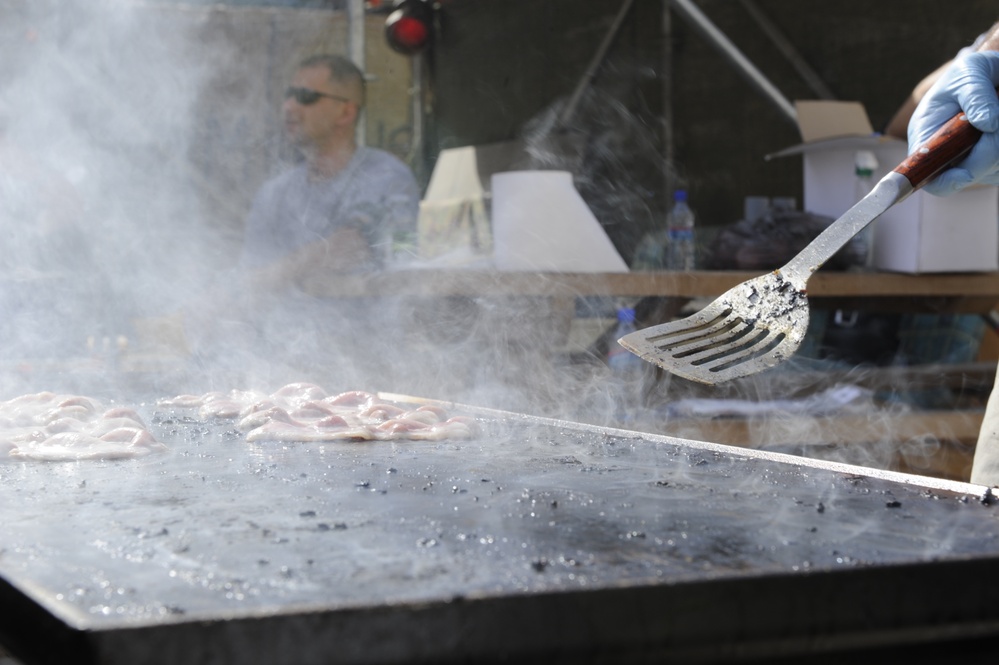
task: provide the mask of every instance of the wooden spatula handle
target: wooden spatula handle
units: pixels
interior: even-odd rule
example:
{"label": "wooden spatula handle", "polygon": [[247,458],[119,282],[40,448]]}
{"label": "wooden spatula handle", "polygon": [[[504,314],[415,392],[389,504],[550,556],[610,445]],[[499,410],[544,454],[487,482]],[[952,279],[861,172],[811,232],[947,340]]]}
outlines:
{"label": "wooden spatula handle", "polygon": [[906,177],[915,190],[927,183],[930,179],[958,161],[977,143],[982,133],[969,122],[964,113],[960,112],[946,123],[919,148],[905,159],[894,171]]}

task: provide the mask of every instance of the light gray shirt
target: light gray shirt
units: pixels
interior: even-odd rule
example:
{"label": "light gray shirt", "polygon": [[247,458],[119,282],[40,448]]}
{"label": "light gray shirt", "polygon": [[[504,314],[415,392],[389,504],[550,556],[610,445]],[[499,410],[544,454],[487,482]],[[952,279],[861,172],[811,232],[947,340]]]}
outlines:
{"label": "light gray shirt", "polygon": [[325,238],[338,229],[355,228],[363,234],[372,248],[376,265],[382,265],[400,244],[410,243],[415,239],[420,196],[419,188],[411,171],[402,161],[385,151],[373,148],[359,147],[344,170],[331,179],[311,180],[304,163],[267,182],[257,194],[247,220],[241,264],[243,268],[259,267],[278,259],[312,242]]}

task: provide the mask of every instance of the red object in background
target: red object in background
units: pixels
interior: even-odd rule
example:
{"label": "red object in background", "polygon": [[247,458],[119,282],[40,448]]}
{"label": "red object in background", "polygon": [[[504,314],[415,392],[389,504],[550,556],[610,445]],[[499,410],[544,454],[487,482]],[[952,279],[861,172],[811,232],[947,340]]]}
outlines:
{"label": "red object in background", "polygon": [[393,12],[387,17],[385,27],[387,42],[392,49],[405,55],[414,55],[425,49],[431,41],[433,30],[433,11],[429,2],[422,0],[402,0],[396,4]]}

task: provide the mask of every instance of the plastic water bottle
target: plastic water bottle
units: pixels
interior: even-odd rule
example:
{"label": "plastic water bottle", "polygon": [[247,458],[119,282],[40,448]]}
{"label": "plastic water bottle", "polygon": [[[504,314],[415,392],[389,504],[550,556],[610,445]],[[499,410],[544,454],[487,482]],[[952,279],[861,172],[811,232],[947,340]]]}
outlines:
{"label": "plastic water bottle", "polygon": [[635,320],[635,312],[633,308],[619,308],[617,312],[617,319],[618,323],[613,338],[610,343],[607,360],[612,372],[626,379],[631,375],[639,375],[643,369],[643,360],[618,344],[617,340],[624,336],[636,331]]}
{"label": "plastic water bottle", "polygon": [[666,269],[668,238],[666,228],[646,233],[636,249],[632,258],[631,269],[639,271],[657,271]]}
{"label": "plastic water bottle", "polygon": [[[854,203],[865,197],[874,188],[874,171],[878,166],[877,158],[873,152],[865,150],[860,150],[855,153],[855,182]],[[853,247],[862,266],[869,267],[873,264],[874,221],[858,233],[853,242]]]}
{"label": "plastic water bottle", "polygon": [[667,269],[675,271],[689,271],[695,269],[695,217],[687,202],[687,191],[677,189],[674,193],[674,204],[667,217],[668,240]]}
{"label": "plastic water bottle", "polygon": [[615,408],[615,418],[623,423],[633,420],[637,409],[641,409],[644,386],[645,361],[619,345],[616,340],[636,330],[634,308],[620,308],[617,314],[618,324],[608,350],[607,361],[613,377]]}

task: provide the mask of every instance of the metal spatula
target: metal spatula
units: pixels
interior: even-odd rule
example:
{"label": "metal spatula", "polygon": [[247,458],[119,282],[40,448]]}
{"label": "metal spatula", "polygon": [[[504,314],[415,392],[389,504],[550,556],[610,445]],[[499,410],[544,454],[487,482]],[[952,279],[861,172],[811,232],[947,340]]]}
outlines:
{"label": "metal spatula", "polygon": [[945,168],[963,157],[982,135],[960,112],[917,150],[878,183],[871,192],[829,226],[782,268],[733,287],[702,310],[684,319],[647,328],[626,335],[618,341],[626,349],[678,376],[708,384],[714,384],[759,372],[786,360],[797,350],[807,330],[809,317],[806,284],[809,277],[852,238],[881,214],[908,196]]}

